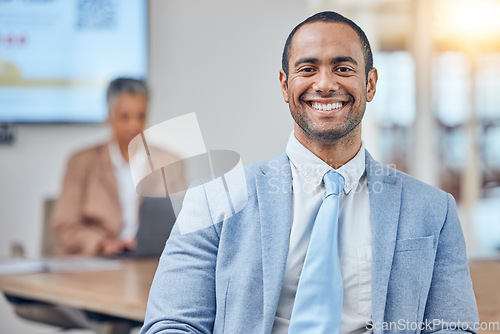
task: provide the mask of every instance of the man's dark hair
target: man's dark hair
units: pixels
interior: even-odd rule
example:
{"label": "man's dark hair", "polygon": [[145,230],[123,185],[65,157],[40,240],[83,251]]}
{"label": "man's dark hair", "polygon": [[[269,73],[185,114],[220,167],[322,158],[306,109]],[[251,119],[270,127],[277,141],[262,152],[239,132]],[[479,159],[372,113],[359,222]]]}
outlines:
{"label": "man's dark hair", "polygon": [[282,68],[288,79],[289,69],[289,59],[291,46],[293,37],[299,28],[306,24],[316,22],[338,22],[347,24],[356,32],[360,39],[365,60],[365,67],[366,77],[368,77],[368,73],[373,67],[373,56],[369,42],[363,30],[355,23],[351,20],[335,12],[329,11],[325,11],[316,14],[308,18],[299,24],[292,30],[287,39],[284,48],[282,58]]}
{"label": "man's dark hair", "polygon": [[112,100],[118,96],[127,93],[132,94],[141,95],[147,98],[149,97],[149,91],[145,81],[131,78],[116,78],[110,82],[107,91],[106,97],[108,105],[111,105]]}

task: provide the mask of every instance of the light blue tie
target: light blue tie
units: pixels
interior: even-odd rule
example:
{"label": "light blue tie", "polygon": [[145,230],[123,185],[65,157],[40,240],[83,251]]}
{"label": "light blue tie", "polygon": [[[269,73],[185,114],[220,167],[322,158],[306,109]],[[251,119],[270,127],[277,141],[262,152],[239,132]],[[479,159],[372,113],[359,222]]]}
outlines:
{"label": "light blue tie", "polygon": [[342,309],[343,289],[338,250],[338,230],[339,196],[344,187],[344,179],[338,172],[329,172],[324,175],[323,180],[326,188],[325,197],[316,217],[310,238],[310,242],[299,281],[289,327],[289,334],[335,334],[339,332]]}

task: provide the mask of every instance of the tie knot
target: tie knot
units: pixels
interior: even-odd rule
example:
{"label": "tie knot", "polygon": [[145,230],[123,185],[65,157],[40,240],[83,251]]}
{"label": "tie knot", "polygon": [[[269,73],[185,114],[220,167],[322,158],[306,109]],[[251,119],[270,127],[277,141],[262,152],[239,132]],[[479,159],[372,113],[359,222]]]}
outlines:
{"label": "tie knot", "polygon": [[340,193],[344,188],[345,181],[343,176],[336,172],[332,171],[333,172],[329,172],[324,175],[323,180],[325,184],[326,191],[325,196],[325,198],[330,195],[339,195]]}

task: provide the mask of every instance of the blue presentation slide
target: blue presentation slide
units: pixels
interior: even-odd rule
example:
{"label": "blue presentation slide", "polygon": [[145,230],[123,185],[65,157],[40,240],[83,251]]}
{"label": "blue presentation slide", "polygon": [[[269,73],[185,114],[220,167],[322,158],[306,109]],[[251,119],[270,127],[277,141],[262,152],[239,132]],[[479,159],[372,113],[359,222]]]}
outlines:
{"label": "blue presentation slide", "polygon": [[146,0],[0,0],[0,122],[103,122],[107,115],[105,96],[106,84],[114,78],[120,76],[143,78],[147,75],[147,7]]}

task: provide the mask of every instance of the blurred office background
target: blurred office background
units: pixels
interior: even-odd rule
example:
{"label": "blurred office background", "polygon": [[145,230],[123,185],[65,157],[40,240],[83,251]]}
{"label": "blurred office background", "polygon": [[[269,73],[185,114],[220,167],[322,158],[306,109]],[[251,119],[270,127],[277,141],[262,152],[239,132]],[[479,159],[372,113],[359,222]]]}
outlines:
{"label": "blurred office background", "polygon": [[[290,30],[307,16],[322,10],[335,10],[354,20],[365,30],[371,42],[379,78],[375,100],[368,105],[363,126],[365,145],[375,158],[453,194],[457,201],[470,256],[495,250],[500,244],[500,22],[500,0],[260,0],[248,1],[214,0],[210,1],[148,0],[147,39],[148,50],[147,79],[152,92],[148,126],[191,112],[196,112],[207,148],[233,150],[240,154],[245,165],[271,157],[284,149],[293,124],[287,105],[283,102],[278,79],[283,45]],[[44,199],[58,195],[68,156],[77,149],[105,140],[109,135],[105,124],[14,124],[16,140],[11,144],[0,145],[0,257],[8,256],[13,245],[21,244],[28,256],[37,257],[40,253]],[[0,61],[7,45],[0,43]],[[0,323],[13,323],[13,319],[1,319]],[[103,50],[90,49],[84,52],[99,53]],[[119,4],[126,0],[103,1]]]}

